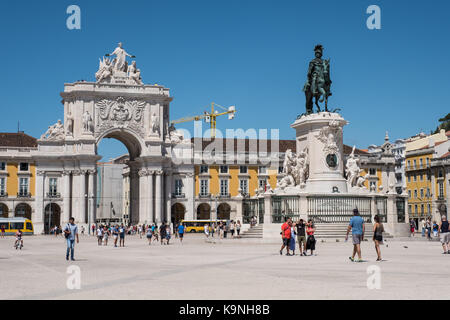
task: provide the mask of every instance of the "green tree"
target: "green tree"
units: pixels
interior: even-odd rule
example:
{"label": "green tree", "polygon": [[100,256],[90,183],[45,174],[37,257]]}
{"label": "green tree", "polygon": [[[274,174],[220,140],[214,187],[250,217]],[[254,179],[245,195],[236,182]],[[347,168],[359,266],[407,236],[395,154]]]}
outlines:
{"label": "green tree", "polygon": [[435,133],[440,133],[438,132],[442,129],[444,129],[446,132],[450,130],[450,113],[449,113],[443,118],[439,119],[440,125],[436,128]]}

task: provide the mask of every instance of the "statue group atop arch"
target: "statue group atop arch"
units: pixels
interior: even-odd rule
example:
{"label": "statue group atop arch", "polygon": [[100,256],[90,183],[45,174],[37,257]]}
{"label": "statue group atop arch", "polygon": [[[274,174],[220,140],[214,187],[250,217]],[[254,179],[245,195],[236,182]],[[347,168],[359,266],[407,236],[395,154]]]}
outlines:
{"label": "statue group atop arch", "polygon": [[[100,58],[99,69],[96,73],[96,77],[97,83],[107,83],[111,82],[143,85],[140,69],[137,68],[136,61],[132,61],[131,65],[129,65],[126,59],[127,57],[134,58],[136,57],[127,53],[123,47],[122,43],[119,42],[118,46],[111,54],[107,54],[101,60]],[[110,58],[111,56],[116,56],[112,61]]]}

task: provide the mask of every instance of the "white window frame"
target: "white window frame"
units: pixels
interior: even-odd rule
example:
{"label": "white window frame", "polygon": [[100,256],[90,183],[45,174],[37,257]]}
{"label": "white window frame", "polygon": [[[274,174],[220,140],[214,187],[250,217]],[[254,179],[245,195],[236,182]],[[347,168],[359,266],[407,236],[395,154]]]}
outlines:
{"label": "white window frame", "polygon": [[209,194],[209,179],[201,179],[200,182],[200,195],[205,196]]}
{"label": "white window frame", "polygon": [[[24,196],[29,194],[29,178],[25,177],[20,177],[19,180],[19,194]],[[22,182],[26,182],[27,183],[22,183]]]}
{"label": "white window frame", "polygon": [[242,193],[245,194],[249,194],[248,185],[248,179],[240,179],[239,182],[239,188],[240,188]]}
{"label": "white window frame", "polygon": [[175,195],[180,196],[183,192],[183,183],[182,179],[175,179]]}
{"label": "white window frame", "polygon": [[229,180],[227,179],[220,179],[220,195],[223,196],[228,196],[229,192]]}

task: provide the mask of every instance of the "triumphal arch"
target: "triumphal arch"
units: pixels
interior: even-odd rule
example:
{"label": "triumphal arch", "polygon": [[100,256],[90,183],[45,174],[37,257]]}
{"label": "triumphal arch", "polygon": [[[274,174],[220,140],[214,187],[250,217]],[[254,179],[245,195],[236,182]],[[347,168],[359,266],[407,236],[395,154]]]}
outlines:
{"label": "triumphal arch", "polygon": [[[120,42],[113,52],[100,59],[99,68],[95,75],[96,82],[79,81],[65,84],[61,95],[64,108],[64,118],[48,128],[38,141],[38,149],[35,155],[37,167],[37,179],[36,208],[33,218],[36,233],[41,233],[46,223],[46,208],[49,203],[60,207],[60,224],[65,223],[72,215],[80,225],[89,225],[95,222],[96,212],[95,198],[97,193],[96,174],[98,161],[101,157],[97,153],[97,146],[103,138],[114,138],[122,142],[129,150],[130,198],[130,223],[147,223],[168,221],[170,209],[170,197],[172,190],[173,174],[184,176],[188,184],[193,184],[192,166],[177,165],[174,170],[172,155],[174,147],[190,149],[190,140],[184,140],[182,135],[169,125],[170,97],[169,89],[159,85],[148,85],[143,83],[140,70],[137,66],[134,56],[126,52]],[[58,188],[62,192],[55,194],[51,193],[49,181],[53,178],[61,182]]]}

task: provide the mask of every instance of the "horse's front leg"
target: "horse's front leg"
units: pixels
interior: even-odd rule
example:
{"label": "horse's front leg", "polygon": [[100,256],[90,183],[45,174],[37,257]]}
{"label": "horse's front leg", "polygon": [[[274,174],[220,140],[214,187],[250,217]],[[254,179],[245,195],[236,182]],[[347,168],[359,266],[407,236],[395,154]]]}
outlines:
{"label": "horse's front leg", "polygon": [[318,112],[322,112],[321,111],[320,107],[318,103],[319,99],[320,96],[316,96],[315,99],[315,104],[317,108]]}

